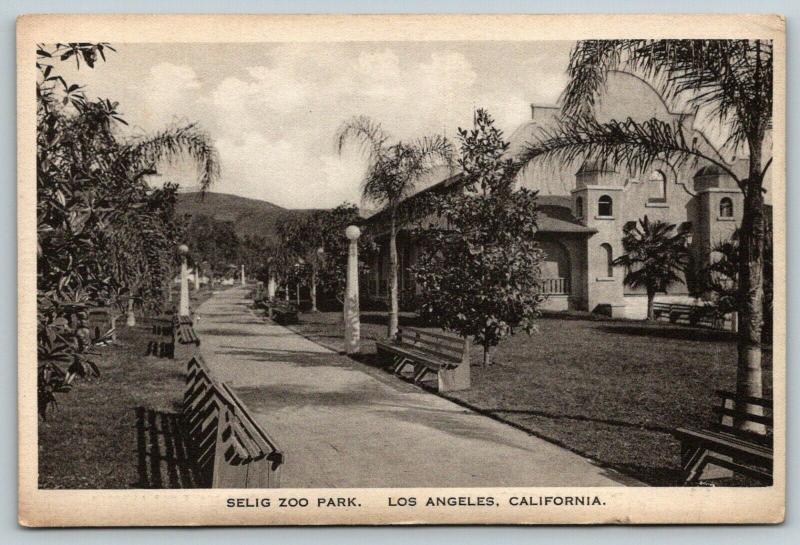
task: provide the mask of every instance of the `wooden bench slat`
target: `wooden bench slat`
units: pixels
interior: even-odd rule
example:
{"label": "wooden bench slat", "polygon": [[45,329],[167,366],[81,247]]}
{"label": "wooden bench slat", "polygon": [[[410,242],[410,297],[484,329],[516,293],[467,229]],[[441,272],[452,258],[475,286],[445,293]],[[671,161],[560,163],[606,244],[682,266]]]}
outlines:
{"label": "wooden bench slat", "polygon": [[731,401],[741,401],[749,404],[761,406],[765,408],[772,408],[773,403],[771,398],[760,398],[749,396],[740,396],[734,392],[723,390],[715,390],[715,393],[719,396]]}
{"label": "wooden bench slat", "polygon": [[707,457],[707,462],[753,478],[764,483],[772,483],[772,475],[771,471],[765,471],[755,467],[750,467],[746,465],[740,464],[733,461],[711,455]]}
{"label": "wooden bench slat", "polygon": [[277,445],[255,421],[250,413],[244,409],[244,404],[238,396],[227,384],[223,383],[222,387],[235,405],[241,409],[236,413],[241,423],[251,434],[255,440],[261,443],[261,448],[266,451],[278,452]]}
{"label": "wooden bench slat", "polygon": [[732,408],[722,407],[713,407],[712,410],[714,413],[757,423],[772,426],[774,420],[769,416],[757,415],[747,412],[737,410]]}
{"label": "wooden bench slat", "polygon": [[[737,430],[730,431],[726,430],[721,430],[715,431],[706,429],[702,430],[697,429],[687,428],[698,433],[703,433],[713,438],[717,438],[733,445],[742,445],[758,449],[762,449],[766,452],[771,452],[769,444],[763,445],[754,445],[750,438],[741,436]],[[768,439],[770,437],[763,436]]]}
{"label": "wooden bench slat", "polygon": [[[405,355],[416,360],[420,363],[427,363],[437,367],[453,367],[460,363],[460,359],[456,359],[449,355],[445,355],[432,350],[420,351],[422,350],[414,350],[414,346],[392,344],[388,343],[381,344],[391,351]],[[447,360],[442,362],[432,361],[431,356],[435,356]]]}
{"label": "wooden bench slat", "polygon": [[404,338],[403,341],[399,346],[410,346],[425,351],[429,350],[437,354],[445,354],[449,357],[460,361],[463,350],[457,349],[442,345],[434,341],[428,341],[421,339],[414,339],[408,343]]}
{"label": "wooden bench slat", "polygon": [[431,354],[413,350],[413,347],[405,347],[392,344],[383,344],[384,350],[391,352],[408,360],[418,365],[423,365],[433,370],[444,369],[449,369],[457,367],[460,362],[450,359],[445,360],[435,357]]}
{"label": "wooden bench slat", "polygon": [[[722,402],[720,406],[712,407],[713,413],[719,416],[719,420],[712,423],[709,429],[678,428],[672,434],[681,441],[682,457],[682,466],[685,472],[685,482],[689,483],[701,478],[706,466],[715,465],[764,482],[772,482],[773,459],[772,434],[773,420],[772,416],[754,414],[755,410],[749,407],[744,410],[738,409],[734,406],[743,403],[757,406],[771,412],[772,400],[739,395],[725,390],[715,390]],[[740,429],[732,424],[738,419],[763,425],[767,428],[764,435]]]}
{"label": "wooden bench slat", "polygon": [[707,444],[712,444],[716,452],[725,455],[730,455],[734,457],[746,457],[759,462],[772,462],[773,458],[772,451],[767,448],[738,441],[733,437],[711,432],[704,430],[700,430],[684,428],[678,428],[676,431],[676,436],[681,439],[689,439],[693,442],[697,442]]}
{"label": "wooden bench slat", "polygon": [[416,328],[407,327],[409,328],[402,328],[398,331],[406,332],[407,331],[424,336],[432,337],[463,346],[465,339],[460,337],[456,337],[442,333],[434,332],[430,332]]}
{"label": "wooden bench slat", "polygon": [[[223,486],[271,487],[278,485],[278,467],[283,461],[283,455],[258,424],[254,421],[244,405],[227,385],[219,383],[210,375],[200,356],[194,356],[187,365],[187,388],[184,397],[183,414],[192,443],[190,447],[195,463],[208,471],[212,487]],[[266,459],[272,463],[268,467],[265,463]]]}
{"label": "wooden bench slat", "polygon": [[771,447],[773,439],[772,435],[764,435],[745,430],[741,430],[731,425],[720,423],[712,423],[710,427],[714,431],[740,437],[742,440],[756,443],[762,446]]}
{"label": "wooden bench slat", "polygon": [[409,337],[404,336],[400,340],[400,344],[413,344],[415,345],[422,344],[435,347],[439,349],[459,354],[463,352],[463,343],[458,345],[448,344],[442,342],[437,339],[413,336]]}
{"label": "wooden bench slat", "polygon": [[408,365],[413,365],[411,380],[415,383],[421,383],[429,373],[436,372],[439,391],[444,392],[463,390],[470,387],[469,341],[463,338],[412,328],[399,328],[395,339],[376,340],[376,347],[379,353],[387,353],[392,355],[392,372],[402,376]]}

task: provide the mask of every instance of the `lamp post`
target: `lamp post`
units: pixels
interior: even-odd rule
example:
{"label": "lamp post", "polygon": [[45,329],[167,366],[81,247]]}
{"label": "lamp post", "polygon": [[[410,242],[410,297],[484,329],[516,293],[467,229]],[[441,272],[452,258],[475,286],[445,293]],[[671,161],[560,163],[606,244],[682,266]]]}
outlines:
{"label": "lamp post", "polygon": [[270,301],[275,298],[276,288],[277,287],[276,282],[274,267],[274,259],[271,257],[267,260],[269,268],[269,277],[267,287],[267,296]]}
{"label": "lamp post", "polygon": [[202,263],[202,269],[208,272],[209,274],[207,278],[207,285],[209,290],[213,290],[213,271],[210,266],[210,263],[205,259]]}
{"label": "lamp post", "polygon": [[129,293],[128,301],[127,302],[127,306],[126,325],[131,327],[136,325],[136,319],[134,309],[134,299],[132,293]]}
{"label": "lamp post", "polygon": [[302,258],[298,258],[295,264],[295,268],[296,274],[295,273],[296,283],[296,304],[299,311],[301,301],[300,300],[300,288],[301,280],[300,282],[301,269],[305,262]]}
{"label": "lamp post", "polygon": [[195,262],[194,273],[194,288],[195,292],[198,292],[200,288],[200,266],[199,262]]}
{"label": "lamp post", "polygon": [[189,295],[188,284],[187,261],[187,257],[189,250],[188,246],[184,244],[180,244],[178,251],[181,257],[180,282],[180,289],[179,312],[179,316],[189,316]]}
{"label": "lamp post", "polygon": [[318,270],[324,256],[324,248],[318,247],[315,253],[316,254],[312,264],[310,292],[311,303],[312,305],[311,312],[315,313],[318,312],[317,305],[317,280]]}
{"label": "lamp post", "polygon": [[345,234],[349,241],[347,266],[346,287],[344,302],[344,331],[346,354],[356,354],[360,352],[360,327],[358,273],[358,242],[361,232],[356,225],[346,227]]}

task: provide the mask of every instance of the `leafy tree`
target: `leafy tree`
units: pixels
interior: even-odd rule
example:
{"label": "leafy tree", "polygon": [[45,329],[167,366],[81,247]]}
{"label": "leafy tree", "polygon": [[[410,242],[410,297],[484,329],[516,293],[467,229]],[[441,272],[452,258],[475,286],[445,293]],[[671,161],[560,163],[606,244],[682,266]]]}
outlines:
{"label": "leafy tree", "polygon": [[491,364],[493,350],[501,340],[520,329],[530,333],[533,329],[538,307],[542,300],[540,264],[544,256],[534,239],[536,231],[536,193],[527,189],[513,190],[513,183],[516,172],[513,162],[505,156],[509,146],[487,112],[478,109],[474,128],[470,131],[459,129],[461,156],[458,162],[463,171],[464,192],[460,193],[434,196],[431,203],[441,220],[441,227],[427,229],[419,232],[424,242],[422,254],[413,270],[421,289],[420,302],[421,313],[446,329],[465,337],[473,337],[484,349],[484,365]]}
{"label": "leafy tree", "polygon": [[[128,298],[143,282],[143,275],[149,275],[147,252],[152,250],[154,236],[173,236],[178,232],[174,220],[174,188],[154,189],[146,182],[161,161],[173,159],[182,153],[196,160],[200,166],[200,184],[206,188],[219,174],[216,153],[205,135],[193,125],[168,129],[153,136],[123,140],[116,133],[114,123],[124,122],[115,104],[107,100],[88,101],[80,86],[67,84],[54,70],[54,59],[84,59],[91,68],[99,55],[104,58],[108,44],[57,44],[54,49],[40,46],[38,51],[40,76],[37,82],[37,155],[38,287],[59,297],[67,291],[79,288],[87,290],[93,300],[107,300],[126,292]],[[175,250],[164,246],[164,251],[171,253]]]}
{"label": "leafy tree", "polygon": [[246,271],[266,284],[267,280],[261,278],[267,274],[263,270],[267,265],[266,261],[269,256],[271,245],[266,238],[258,235],[253,235],[245,234],[239,241],[238,250],[239,256],[238,261],[245,266]]}
{"label": "leafy tree", "polygon": [[240,261],[241,247],[242,243],[230,222],[220,221],[210,216],[203,214],[197,214],[192,216],[186,229],[186,242],[190,250],[189,255],[192,259],[195,267],[206,265],[211,276],[223,276],[229,273],[230,266]]}
{"label": "leafy tree", "polygon": [[[764,177],[773,160],[763,154],[766,133],[772,122],[773,96],[773,48],[771,40],[592,40],[579,42],[572,53],[568,70],[570,79],[563,98],[563,123],[541,135],[519,159],[523,164],[541,157],[553,157],[569,162],[582,157],[602,164],[615,163],[626,165],[632,170],[644,170],[657,161],[666,161],[676,166],[689,162],[715,165],[737,182],[744,196],[743,216],[740,234],[739,306],[741,310],[738,349],[737,394],[758,397],[762,396],[761,334],[763,321],[763,261],[765,238]],[[672,124],[654,119],[641,123],[630,120],[599,123],[592,114],[597,97],[604,87],[608,72],[618,69],[629,69],[644,76],[668,99],[683,100],[728,133],[727,148],[746,152],[748,164],[747,176],[739,176],[723,159],[708,150],[703,139],[686,135],[681,123]],[[741,423],[742,428],[751,429],[750,423]]]}
{"label": "leafy tree", "polygon": [[[287,272],[282,276],[291,278],[291,283],[308,286],[310,292],[312,311],[316,313],[318,305],[318,291],[325,296],[334,298],[342,303],[346,284],[346,271],[348,251],[348,242],[344,234],[346,227],[361,222],[357,206],[344,202],[333,209],[317,210],[306,216],[294,216],[282,220],[278,223],[277,230],[281,241],[279,251],[275,252],[281,256],[277,261]],[[364,263],[375,250],[374,244],[368,234],[359,238],[359,267],[362,272],[366,267]]]}
{"label": "leafy tree", "polygon": [[97,369],[85,357],[89,349],[83,317],[86,306],[113,305],[120,307],[135,300],[146,308],[154,308],[163,301],[163,286],[174,270],[175,250],[182,227],[174,216],[175,186],[167,183],[163,188],[151,188],[147,181],[161,162],[184,154],[198,162],[200,184],[205,188],[217,178],[219,169],[215,151],[207,136],[194,125],[171,128],[152,136],[122,138],[117,131],[119,124],[126,124],[115,102],[106,99],[88,100],[82,87],[67,82],[58,73],[57,62],[68,61],[92,68],[114,48],[104,43],[76,43],[37,46],[37,70],[37,284],[40,411],[44,415],[54,399],[54,393],[70,389],[72,377],[95,373]]}
{"label": "leafy tree", "polygon": [[336,137],[339,153],[350,140],[358,143],[368,160],[368,167],[363,182],[363,195],[365,199],[378,205],[387,212],[389,219],[389,281],[390,303],[388,326],[388,337],[393,337],[397,334],[399,313],[398,290],[398,258],[396,241],[398,226],[404,219],[398,212],[403,201],[414,192],[417,183],[439,165],[452,165],[452,144],[444,137],[439,135],[421,138],[411,142],[396,141],[392,144],[390,136],[380,124],[365,116],[359,116],[346,121],[340,128]]}
{"label": "leafy tree", "polygon": [[268,260],[269,269],[271,273],[275,274],[278,283],[284,285],[286,301],[290,298],[290,287],[294,284],[298,289],[304,282],[308,272],[307,263],[303,260],[308,243],[303,238],[304,219],[295,216],[289,216],[279,219],[275,227],[278,237],[278,242],[273,248]]}
{"label": "leafy tree", "polygon": [[660,221],[651,222],[646,215],[638,223],[626,229],[622,240],[624,253],[615,260],[612,264],[625,267],[626,273],[624,280],[625,284],[633,288],[645,288],[647,296],[647,320],[654,320],[653,304],[656,293],[666,291],[672,284],[684,282],[683,275],[689,261],[687,246],[688,230],[677,230],[675,225]]}

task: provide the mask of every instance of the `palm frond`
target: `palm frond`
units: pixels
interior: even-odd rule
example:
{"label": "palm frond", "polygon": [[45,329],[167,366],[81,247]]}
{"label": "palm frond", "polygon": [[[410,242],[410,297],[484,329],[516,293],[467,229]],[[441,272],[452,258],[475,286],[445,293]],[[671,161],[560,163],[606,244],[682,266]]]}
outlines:
{"label": "palm frond", "polygon": [[335,137],[337,152],[341,154],[345,146],[351,142],[355,143],[363,154],[365,154],[370,162],[374,162],[382,153],[385,148],[390,136],[383,128],[381,124],[373,120],[367,116],[356,116],[343,123],[338,129]]}
{"label": "palm frond", "polygon": [[687,240],[688,232],[682,229],[676,229],[676,225],[661,221],[652,221],[645,215],[638,223],[625,231],[623,238],[624,253],[614,260],[613,265],[625,267],[626,272],[624,283],[634,288],[645,287],[653,291],[664,291],[671,284],[684,282],[682,275],[689,263],[689,256],[687,248]]}
{"label": "palm frond", "polygon": [[604,167],[621,165],[635,172],[644,172],[658,162],[664,161],[676,167],[686,164],[695,164],[703,160],[719,167],[740,184],[739,178],[724,161],[705,152],[696,139],[688,141],[680,121],[672,124],[654,118],[640,123],[629,118],[623,122],[614,120],[604,123],[588,117],[562,119],[551,128],[541,131],[535,142],[529,144],[515,159],[519,169],[536,160],[555,159],[563,163],[581,160],[592,162]]}
{"label": "palm frond", "polygon": [[382,207],[396,210],[400,203],[415,192],[417,183],[439,166],[449,166],[451,173],[454,163],[454,154],[452,144],[444,136],[434,135],[407,142],[400,141],[388,146],[387,141],[381,137],[379,147],[372,152],[361,192],[365,198]]}
{"label": "palm frond", "polygon": [[750,135],[763,132],[769,124],[772,114],[772,42],[760,40],[589,40],[579,42],[572,53],[568,69],[570,80],[562,97],[564,114],[569,117],[591,116],[598,96],[605,86],[608,72],[619,69],[631,71],[644,77],[668,100],[682,99],[695,110],[701,109],[728,129],[730,145],[739,145]]}
{"label": "palm frond", "polygon": [[208,134],[198,128],[196,124],[190,124],[180,127],[168,129],[127,146],[127,154],[133,163],[140,165],[142,169],[151,168],[161,161],[174,161],[183,156],[187,156],[197,161],[200,188],[204,191],[220,177],[220,165],[217,151]]}
{"label": "palm frond", "polygon": [[587,40],[579,42],[572,51],[567,71],[570,80],[561,96],[562,110],[567,117],[582,117],[591,116],[594,110],[595,103],[605,86],[608,72],[620,68],[625,53],[635,40]]}
{"label": "palm frond", "polygon": [[423,174],[435,168],[442,166],[446,166],[451,174],[455,167],[455,151],[452,142],[443,135],[437,135],[421,137],[415,141],[414,146],[418,151]]}

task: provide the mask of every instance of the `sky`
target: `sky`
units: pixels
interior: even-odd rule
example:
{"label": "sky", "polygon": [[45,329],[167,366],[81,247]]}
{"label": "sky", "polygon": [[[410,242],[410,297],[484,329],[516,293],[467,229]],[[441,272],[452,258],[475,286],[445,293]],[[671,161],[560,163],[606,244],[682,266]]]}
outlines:
{"label": "sky", "polygon": [[[485,107],[508,136],[530,117],[530,103],[554,105],[567,81],[565,71],[573,42],[538,42],[379,42],[224,44],[111,44],[118,50],[93,69],[65,64],[59,68],[68,82],[84,85],[88,98],[101,97],[116,101],[130,127],[119,126],[125,136],[138,137],[172,126],[195,122],[211,136],[219,153],[222,177],[210,190],[265,200],[289,208],[330,208],[344,202],[359,203],[365,160],[354,146],[337,153],[334,135],[341,124],[355,115],[369,115],[399,140],[439,133],[455,139],[458,127],[470,127],[474,108]],[[178,182],[186,190],[196,184],[197,175],[191,163],[180,163],[161,167],[162,180]]]}

